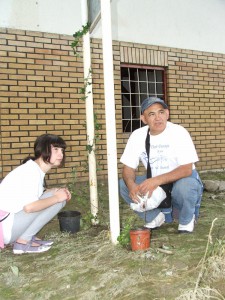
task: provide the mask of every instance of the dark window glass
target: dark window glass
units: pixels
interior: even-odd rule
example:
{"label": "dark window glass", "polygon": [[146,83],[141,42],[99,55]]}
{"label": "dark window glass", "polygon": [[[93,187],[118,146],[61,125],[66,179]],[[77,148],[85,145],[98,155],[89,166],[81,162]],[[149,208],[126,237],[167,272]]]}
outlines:
{"label": "dark window glass", "polygon": [[156,71],[156,81],[159,82],[163,82],[163,73],[160,71]]}
{"label": "dark window glass", "polygon": [[129,77],[128,68],[121,68],[121,78],[123,78],[125,80],[129,80]]}
{"label": "dark window glass", "polygon": [[141,103],[150,95],[145,94],[141,94],[140,97],[140,103]]}
{"label": "dark window glass", "polygon": [[156,83],[156,88],[158,96],[159,94],[162,95],[163,93],[163,87],[161,83]]}
{"label": "dark window glass", "polygon": [[138,120],[133,120],[132,125],[132,129],[133,131],[139,128],[140,128],[140,121]]}
{"label": "dark window glass", "polygon": [[152,82],[148,84],[149,92],[150,93],[148,94],[155,95],[156,91],[156,86],[155,82]]}
{"label": "dark window glass", "polygon": [[149,70],[147,71],[148,77],[148,81],[151,82],[155,82],[155,74],[154,70]]}
{"label": "dark window glass", "polygon": [[122,93],[129,93],[130,91],[129,85],[129,81],[122,81],[121,84]]}
{"label": "dark window glass", "polygon": [[130,94],[123,94],[122,97],[122,106],[130,106]]}
{"label": "dark window glass", "polygon": [[130,89],[131,93],[139,93],[139,83],[134,81],[132,82],[130,82],[130,88],[131,90]]}
{"label": "dark window glass", "polygon": [[131,121],[129,120],[123,120],[123,126],[124,132],[131,132],[132,131],[131,128]]}
{"label": "dark window glass", "polygon": [[147,81],[146,74],[146,70],[144,70],[140,69],[139,72],[139,81],[145,81],[146,82]]}
{"label": "dark window glass", "polygon": [[138,81],[137,74],[137,69],[135,68],[129,68],[130,77],[130,81]]}
{"label": "dark window glass", "polygon": [[140,93],[142,94],[144,94],[142,93],[147,94],[147,89],[148,87],[147,82],[140,82]]}

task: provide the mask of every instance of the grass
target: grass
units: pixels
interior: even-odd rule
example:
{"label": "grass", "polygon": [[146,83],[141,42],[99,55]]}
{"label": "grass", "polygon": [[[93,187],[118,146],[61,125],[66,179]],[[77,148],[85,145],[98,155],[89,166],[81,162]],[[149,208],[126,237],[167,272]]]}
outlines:
{"label": "grass", "polygon": [[[76,197],[64,208],[68,210],[79,210],[82,214],[81,230],[77,234],[61,233],[57,217],[44,227],[38,236],[54,239],[54,244],[48,252],[41,254],[35,254],[13,255],[11,247],[6,248],[0,252],[0,299],[26,299],[30,300],[49,299],[59,300],[64,299],[99,300],[117,299],[121,300],[172,299],[225,299],[224,272],[225,262],[225,223],[224,219],[225,197],[224,193],[213,194],[204,192],[200,214],[200,218],[193,234],[181,235],[177,234],[177,223],[165,224],[159,229],[151,232],[151,242],[149,250],[132,252],[131,250],[120,245],[113,245],[110,240],[107,185],[102,182],[99,186],[99,226],[90,226],[88,185],[82,183],[77,189]],[[121,200],[120,207],[121,228],[125,226],[128,219],[134,215]],[[134,219],[137,224],[144,225],[140,219]],[[170,249],[169,254],[164,253],[161,249]],[[218,173],[217,181],[222,175]]]}

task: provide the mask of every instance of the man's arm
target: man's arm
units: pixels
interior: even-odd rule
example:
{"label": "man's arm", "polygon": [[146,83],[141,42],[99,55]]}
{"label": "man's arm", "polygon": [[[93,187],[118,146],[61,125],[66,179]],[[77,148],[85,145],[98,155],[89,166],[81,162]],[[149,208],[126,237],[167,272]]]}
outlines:
{"label": "man's arm", "polygon": [[124,164],[122,173],[123,179],[125,182],[129,191],[129,195],[131,199],[135,202],[138,202],[137,194],[138,192],[138,186],[135,182],[136,176],[136,170],[132,168],[125,165]]}
{"label": "man's arm", "polygon": [[139,192],[145,194],[148,192],[150,194],[159,186],[163,184],[174,182],[182,178],[184,178],[190,176],[192,173],[192,163],[191,163],[189,164],[188,164],[180,166],[173,170],[167,173],[163,174],[147,179],[142,183],[139,186]]}

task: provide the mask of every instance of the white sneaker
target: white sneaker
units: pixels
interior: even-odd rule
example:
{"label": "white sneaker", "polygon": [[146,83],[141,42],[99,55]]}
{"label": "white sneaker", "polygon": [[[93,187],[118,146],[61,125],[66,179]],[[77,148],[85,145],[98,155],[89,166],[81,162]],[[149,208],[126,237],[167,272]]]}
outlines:
{"label": "white sneaker", "polygon": [[185,225],[179,224],[178,229],[179,232],[182,233],[189,233],[193,232],[194,228],[195,219],[195,215],[193,215],[193,217],[191,221],[187,224]]}
{"label": "white sneaker", "polygon": [[165,216],[161,211],[154,220],[149,223],[147,223],[143,226],[150,229],[155,229],[153,228],[160,227],[165,221]]}

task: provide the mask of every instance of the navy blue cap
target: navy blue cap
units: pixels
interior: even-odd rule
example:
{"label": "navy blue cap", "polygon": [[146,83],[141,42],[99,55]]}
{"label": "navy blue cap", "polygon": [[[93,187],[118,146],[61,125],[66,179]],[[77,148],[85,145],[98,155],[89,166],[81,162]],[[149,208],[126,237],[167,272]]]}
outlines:
{"label": "navy blue cap", "polygon": [[168,109],[168,107],[166,103],[161,99],[156,97],[150,97],[146,98],[142,103],[141,106],[141,111],[142,115],[144,111],[145,110],[152,105],[158,103],[162,105],[165,109]]}

